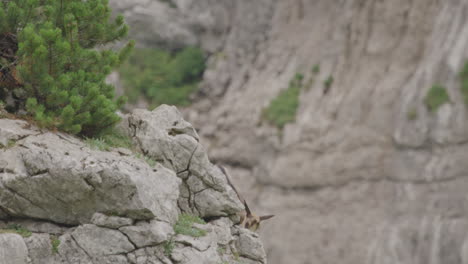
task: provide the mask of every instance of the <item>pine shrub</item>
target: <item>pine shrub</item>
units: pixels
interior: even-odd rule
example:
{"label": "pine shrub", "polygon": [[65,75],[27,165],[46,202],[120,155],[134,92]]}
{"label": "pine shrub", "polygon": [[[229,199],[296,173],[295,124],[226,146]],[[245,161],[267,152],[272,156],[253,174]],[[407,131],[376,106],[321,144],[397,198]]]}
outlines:
{"label": "pine shrub", "polygon": [[41,126],[57,128],[70,133],[92,136],[113,125],[120,119],[114,112],[126,101],[123,97],[115,98],[114,87],[104,83],[105,77],[127,57],[133,46],[132,41],[117,52],[103,46],[126,36],[128,29],[121,15],[114,20],[110,19],[111,11],[106,0],[12,0],[0,2],[0,88],[11,90],[21,87],[24,91],[25,108]]}

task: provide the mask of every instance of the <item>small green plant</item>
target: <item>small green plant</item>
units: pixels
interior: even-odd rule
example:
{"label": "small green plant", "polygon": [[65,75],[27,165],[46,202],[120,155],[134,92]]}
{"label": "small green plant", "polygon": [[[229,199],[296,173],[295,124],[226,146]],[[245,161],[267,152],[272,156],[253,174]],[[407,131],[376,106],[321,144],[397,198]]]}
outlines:
{"label": "small green plant", "polygon": [[172,238],[170,239],[165,242],[164,242],[163,246],[164,250],[164,254],[169,257],[172,253],[174,248],[175,248],[175,243]]}
{"label": "small green plant", "polygon": [[8,141],[7,148],[13,147],[16,143],[16,141],[11,139],[9,140]]}
{"label": "small green plant", "polygon": [[320,72],[320,68],[319,64],[315,64],[312,68],[312,72],[315,74],[318,74]]}
{"label": "small green plant", "polygon": [[150,164],[150,167],[154,167],[157,163],[154,159],[145,155],[140,153],[136,153],[135,156],[140,159],[144,160],[149,166]]}
{"label": "small green plant", "polygon": [[110,151],[111,148],[103,139],[99,138],[87,138],[85,141],[89,146],[92,149],[96,149],[102,151]]}
{"label": "small green plant", "polygon": [[196,47],[188,47],[180,51],[173,53],[160,49],[136,49],[130,57],[127,63],[123,64],[120,69],[120,73],[126,90],[125,92],[131,102],[136,102],[142,94],[154,107],[162,104],[169,104],[181,106],[186,106],[190,104],[190,100],[189,96],[195,91],[205,69],[205,60],[204,55],[201,49]]}
{"label": "small green plant", "polygon": [[270,123],[276,126],[281,129],[288,123],[295,121],[296,112],[299,105],[299,97],[302,86],[303,74],[296,74],[294,78],[290,81],[289,86],[286,90],[282,91],[276,98],[272,100],[269,106],[263,110],[262,117]]}
{"label": "small green plant", "polygon": [[113,148],[123,148],[132,149],[133,147],[131,139],[127,136],[121,133],[114,129],[105,132],[93,138],[88,138],[84,141],[93,149],[97,149],[103,151],[109,151]]}
{"label": "small green plant", "polygon": [[431,112],[435,112],[440,106],[450,101],[450,100],[445,88],[441,85],[436,84],[431,87],[431,88],[425,98],[424,101],[427,107]]}
{"label": "small green plant", "polygon": [[329,76],[324,82],[324,85],[327,90],[330,88],[334,81],[334,80],[333,76]]}
{"label": "small green plant", "polygon": [[225,254],[227,250],[226,251],[226,247],[222,246],[219,246],[217,250],[219,255],[224,255]]}
{"label": "small green plant", "polygon": [[51,236],[50,238],[52,247],[52,252],[55,254],[59,253],[58,252],[58,248],[60,244],[60,240],[55,236]]}
{"label": "small green plant", "polygon": [[8,142],[6,146],[1,143],[0,144],[0,149],[5,148],[9,148],[13,147],[16,143],[16,141],[11,139],[9,140],[8,141]]}
{"label": "small green plant", "polygon": [[408,120],[412,121],[416,120],[418,116],[417,111],[415,108],[412,108],[409,112],[408,110],[407,116]]}
{"label": "small green plant", "polygon": [[174,230],[176,234],[181,234],[196,237],[206,236],[206,231],[198,228],[193,227],[194,222],[195,223],[202,224],[206,224],[206,222],[200,218],[196,216],[184,213],[180,215],[177,222],[174,226]]}
{"label": "small green plant", "polygon": [[32,234],[32,232],[30,231],[18,224],[11,224],[7,226],[7,229],[0,229],[0,233],[16,233],[24,237],[30,237]]}

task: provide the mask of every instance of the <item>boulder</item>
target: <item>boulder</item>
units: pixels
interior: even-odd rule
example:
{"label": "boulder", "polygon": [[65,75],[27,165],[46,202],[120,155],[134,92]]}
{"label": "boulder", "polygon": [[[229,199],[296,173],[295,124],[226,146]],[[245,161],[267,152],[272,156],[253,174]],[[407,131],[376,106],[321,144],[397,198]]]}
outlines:
{"label": "boulder", "polygon": [[[155,218],[173,223],[178,215],[177,204],[180,181],[172,171],[160,166],[152,168],[145,162],[134,157],[126,156],[121,156],[117,153],[92,150],[83,142],[74,137],[59,133],[44,132],[40,134],[29,136],[19,141],[13,146],[0,152],[0,188],[0,208],[12,217],[28,217],[66,224],[76,224],[89,222],[95,213],[114,214],[134,219],[150,219]],[[5,130],[5,119],[0,119],[0,131]]]}
{"label": "boulder", "polygon": [[169,240],[174,233],[174,231],[171,225],[165,222],[157,221],[154,220],[149,222],[140,222],[133,226],[121,227],[119,230],[126,235],[133,244],[140,248],[150,246],[158,245],[165,241]]}
{"label": "boulder", "polygon": [[228,185],[224,174],[214,165],[209,161],[207,153],[199,142],[199,137],[192,125],[184,120],[180,112],[173,106],[162,105],[152,111],[137,109],[125,117],[119,128],[131,137],[143,153],[172,170],[183,180],[179,204],[185,204],[182,210],[204,217],[223,216],[233,215],[242,210],[243,206],[232,188]]}
{"label": "boulder", "polygon": [[2,264],[28,264],[28,249],[25,243],[20,235],[12,233],[0,233],[0,260],[2,260]]}

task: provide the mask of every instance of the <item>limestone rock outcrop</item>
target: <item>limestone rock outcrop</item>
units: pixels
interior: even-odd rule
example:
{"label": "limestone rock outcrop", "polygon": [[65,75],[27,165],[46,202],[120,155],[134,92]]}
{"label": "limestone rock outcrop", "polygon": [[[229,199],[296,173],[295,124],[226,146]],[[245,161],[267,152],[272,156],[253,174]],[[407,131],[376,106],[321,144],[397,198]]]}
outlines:
{"label": "limestone rock outcrop", "polygon": [[[468,262],[467,204],[468,174],[468,113],[460,87],[459,73],[468,57],[468,1],[386,0],[315,1],[293,0],[217,1],[230,15],[225,17],[229,30],[217,35],[222,47],[212,54],[200,88],[202,96],[186,112],[189,121],[201,128],[199,134],[213,158],[231,166],[233,179],[256,210],[277,214],[261,231],[271,263],[357,263],[433,263],[456,264]],[[287,85],[297,72],[303,74],[306,87],[301,91],[299,108],[294,123],[287,124],[282,131],[262,120],[262,111]],[[450,100],[435,111],[430,111],[424,102],[430,88],[436,83],[446,87]],[[203,13],[218,14],[217,9],[204,6],[205,1],[173,0],[175,4],[190,3],[206,8]],[[327,87],[324,82],[331,77],[334,81]],[[118,1],[138,5],[136,0]],[[313,71],[314,65],[319,65],[319,71]],[[173,20],[167,19],[167,27]]]}
{"label": "limestone rock outcrop", "polygon": [[[134,264],[157,263],[171,264],[186,263],[235,263],[240,260],[249,263],[266,263],[265,253],[257,235],[254,240],[259,246],[253,251],[237,245],[244,235],[235,224],[238,220],[237,213],[244,208],[218,168],[209,161],[193,127],[184,120],[176,108],[163,105],[151,112],[144,110],[136,110],[122,121],[120,129],[131,133],[131,139],[137,144],[134,151],[116,148],[109,151],[100,151],[78,138],[63,133],[41,130],[23,120],[0,119],[0,233],[0,263],[17,264],[44,264],[65,263],[74,264],[103,263]],[[181,213],[190,213],[205,219],[207,223],[196,227],[205,230],[206,235],[196,238],[176,233],[174,227]],[[156,164],[152,166],[148,159],[156,160]]]}

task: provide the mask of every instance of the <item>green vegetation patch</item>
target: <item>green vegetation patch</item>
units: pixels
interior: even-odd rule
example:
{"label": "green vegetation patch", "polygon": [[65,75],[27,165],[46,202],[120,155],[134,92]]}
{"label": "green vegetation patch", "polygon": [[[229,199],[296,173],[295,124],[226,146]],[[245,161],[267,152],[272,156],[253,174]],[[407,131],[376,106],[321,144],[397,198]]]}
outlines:
{"label": "green vegetation patch", "polygon": [[154,167],[157,163],[157,161],[152,158],[140,153],[136,153],[135,156],[140,159],[145,161],[149,166],[150,164],[150,167]]}
{"label": "green vegetation patch", "polygon": [[113,148],[123,148],[132,149],[132,143],[131,139],[127,136],[114,129],[105,132],[93,138],[88,138],[84,141],[93,149],[97,149],[103,151],[109,151]]}
{"label": "green vegetation patch", "polygon": [[330,88],[334,81],[334,80],[333,76],[329,76],[324,82],[324,85],[327,90]]}
{"label": "green vegetation patch", "polygon": [[151,105],[155,107],[161,104],[168,104],[182,106],[186,106],[190,104],[189,96],[197,89],[200,80],[205,69],[205,59],[202,50],[196,47],[188,47],[180,51],[172,53],[161,49],[136,49],[130,57],[127,63],[121,66],[119,71],[125,87],[125,92],[131,102],[136,102],[141,95],[150,101]]}
{"label": "green vegetation patch", "polygon": [[289,86],[286,90],[282,91],[275,99],[273,99],[268,107],[264,109],[262,115],[265,120],[281,129],[288,123],[295,121],[296,114],[299,103],[299,97],[302,86],[303,74],[296,74],[294,78],[290,81]]}
{"label": "green vegetation patch", "polygon": [[165,242],[164,242],[163,246],[164,250],[164,254],[167,256],[170,256],[172,253],[175,247],[175,243],[172,239],[171,237],[171,239]]}
{"label": "green vegetation patch", "polygon": [[206,231],[192,226],[195,223],[202,224],[206,224],[206,222],[200,218],[196,216],[184,213],[180,215],[177,222],[174,226],[174,230],[176,234],[181,234],[196,237],[206,236]]}
{"label": "green vegetation patch", "polygon": [[32,234],[32,232],[30,231],[18,224],[10,224],[12,225],[8,225],[6,229],[0,229],[0,233],[16,233],[24,237],[30,237]]}
{"label": "green vegetation patch", "polygon": [[59,253],[58,252],[58,248],[60,244],[60,240],[55,236],[51,236],[50,238],[52,247],[52,252],[55,254]]}
{"label": "green vegetation patch", "polygon": [[440,106],[450,101],[450,99],[447,93],[445,87],[437,84],[432,86],[425,98],[424,101],[427,107],[431,112],[435,112]]}
{"label": "green vegetation patch", "polygon": [[312,68],[312,72],[315,74],[318,74],[320,71],[320,65],[319,64],[315,64]]}

